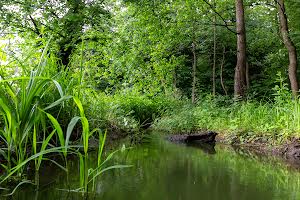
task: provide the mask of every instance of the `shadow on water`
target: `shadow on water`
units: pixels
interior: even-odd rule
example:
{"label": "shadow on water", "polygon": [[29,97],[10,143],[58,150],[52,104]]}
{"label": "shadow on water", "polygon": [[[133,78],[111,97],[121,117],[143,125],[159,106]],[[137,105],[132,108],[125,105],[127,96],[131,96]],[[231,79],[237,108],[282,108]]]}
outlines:
{"label": "shadow on water", "polygon": [[205,143],[194,141],[192,142],[190,142],[186,143],[186,146],[196,148],[201,150],[205,153],[210,154],[216,154],[215,145],[215,143]]}
{"label": "shadow on water", "polygon": [[[28,185],[20,188],[10,199],[27,200],[70,200],[94,199],[109,200],[151,200],[155,199],[170,200],[192,200],[196,199],[221,200],[235,200],[296,199],[300,199],[300,174],[298,170],[292,170],[281,162],[273,158],[250,154],[243,150],[234,150],[232,147],[215,144],[211,145],[193,143],[183,144],[174,144],[155,136],[146,143],[135,146],[127,151],[116,154],[111,164],[132,164],[132,168],[112,170],[97,178],[95,184],[96,192],[84,198],[80,193],[66,192],[66,189],[71,189],[78,188],[79,182],[79,162],[76,160],[71,160],[69,164],[69,171],[70,173],[67,179],[66,173],[52,166],[45,166],[41,172],[39,180],[40,184],[39,191],[34,187]],[[91,153],[89,162],[93,163],[97,163],[97,157]]]}

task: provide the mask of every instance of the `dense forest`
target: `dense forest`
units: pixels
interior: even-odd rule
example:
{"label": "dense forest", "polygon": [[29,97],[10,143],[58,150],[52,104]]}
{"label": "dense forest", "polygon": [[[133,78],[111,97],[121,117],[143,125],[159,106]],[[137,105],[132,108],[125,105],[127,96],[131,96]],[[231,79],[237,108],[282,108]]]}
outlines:
{"label": "dense forest", "polygon": [[297,54],[299,35],[297,23],[299,16],[297,12],[298,4],[294,1],[236,1],[164,1],[113,1],[109,2],[87,1],[12,1],[8,0],[1,3],[2,66],[6,68],[3,73],[8,76],[17,66],[20,74],[31,69],[24,69],[16,63],[16,58],[24,65],[33,65],[34,56],[32,50],[36,55],[48,43],[47,56],[55,63],[57,70],[51,73],[66,71],[76,73],[80,70],[93,89],[108,94],[114,94],[120,91],[135,91],[149,96],[160,95],[185,96],[194,102],[199,99],[202,94],[248,96],[261,99],[268,98],[274,93],[272,89],[278,82],[279,77],[284,78],[294,93],[298,92],[297,75]]}
{"label": "dense forest", "polygon": [[[227,142],[249,143],[263,141],[265,145],[285,143],[299,137],[300,127],[300,115],[298,54],[300,56],[300,0],[98,0],[0,0],[0,13],[0,155],[2,176],[0,183],[4,184],[9,180],[21,180],[30,165],[38,172],[44,160],[51,160],[48,155],[61,154],[61,160],[54,163],[67,171],[67,158],[69,154],[77,154],[80,161],[80,191],[87,192],[89,182],[108,168],[124,168],[128,165],[107,166],[103,165],[113,156],[102,157],[106,138],[121,138],[127,136],[137,143],[146,135],[148,130],[154,130],[170,133],[189,133],[204,130],[216,131],[223,134]],[[88,166],[89,141],[92,137],[99,139],[98,158],[97,166]]]}

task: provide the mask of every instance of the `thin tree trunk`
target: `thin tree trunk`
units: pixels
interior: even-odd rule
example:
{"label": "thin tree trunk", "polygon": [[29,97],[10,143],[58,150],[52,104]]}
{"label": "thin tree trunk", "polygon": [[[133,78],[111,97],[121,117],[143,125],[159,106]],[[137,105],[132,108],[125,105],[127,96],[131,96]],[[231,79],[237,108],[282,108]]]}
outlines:
{"label": "thin tree trunk", "polygon": [[228,93],[224,83],[223,76],[223,71],[225,60],[225,49],[226,51],[225,46],[223,46],[223,55],[221,64],[220,69],[220,77],[221,85],[224,91],[226,96],[228,95]]}
{"label": "thin tree trunk", "polygon": [[196,102],[196,73],[197,63],[196,46],[196,34],[195,36],[196,30],[195,31],[196,23],[195,25],[196,20],[194,16],[192,26],[192,52],[193,56],[192,73],[192,79],[193,77],[192,86],[192,103],[195,104]]}
{"label": "thin tree trunk", "polygon": [[236,20],[237,40],[237,62],[235,70],[234,87],[234,93],[235,97],[242,97],[245,95],[246,87],[246,76],[245,78],[246,70],[246,33],[245,26],[244,11],[243,0],[236,0]]}
{"label": "thin tree trunk", "polygon": [[194,104],[196,101],[195,93],[196,87],[196,70],[197,62],[196,49],[196,45],[194,41],[192,44],[192,47],[193,59],[192,74],[193,79],[192,86],[192,103]]}
{"label": "thin tree trunk", "polygon": [[277,0],[277,5],[279,17],[280,25],[280,30],[283,41],[284,44],[288,51],[289,57],[289,62],[288,73],[291,86],[291,89],[294,96],[298,95],[299,88],[297,76],[297,55],[296,48],[291,39],[289,36],[288,22],[286,12],[285,14],[285,9],[284,0]]}
{"label": "thin tree trunk", "polygon": [[[213,82],[213,96],[215,96],[216,92],[216,15],[214,12],[214,20],[213,18],[214,24],[214,28],[213,30],[214,34],[213,38],[214,42],[213,53],[213,78],[212,76]],[[216,7],[215,0],[213,2],[214,8]]]}
{"label": "thin tree trunk", "polygon": [[246,76],[245,74],[246,82],[246,89],[248,90],[250,88],[250,84],[249,71],[249,64],[247,60],[246,65]]}

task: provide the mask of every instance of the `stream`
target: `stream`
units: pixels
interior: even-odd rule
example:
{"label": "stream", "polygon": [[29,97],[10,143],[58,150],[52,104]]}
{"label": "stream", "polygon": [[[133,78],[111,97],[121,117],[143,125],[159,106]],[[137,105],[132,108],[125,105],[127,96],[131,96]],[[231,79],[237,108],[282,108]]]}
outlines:
{"label": "stream", "polygon": [[[284,163],[280,160],[272,157],[263,157],[240,150],[234,149],[229,146],[217,145],[213,148],[200,147],[196,145],[190,146],[183,144],[174,144],[167,141],[160,137],[154,135],[143,143],[135,146],[132,148],[116,154],[110,164],[128,164],[133,166],[130,168],[110,170],[106,172],[95,181],[95,193],[89,195],[88,199],[115,200],[189,200],[195,199],[212,200],[241,200],[245,199],[254,200],[300,199],[300,174],[298,170]],[[40,186],[37,192],[32,185],[23,186],[9,199],[30,200],[38,199],[45,200],[72,200],[83,199],[81,193],[73,192],[67,192],[67,189],[74,189],[78,188],[79,182],[79,165],[78,160],[72,160],[69,164],[71,169],[69,177],[66,177],[66,173],[56,167],[46,166],[42,171],[40,175]],[[91,157],[90,162],[95,164],[97,160],[95,153],[90,153]],[[124,144],[120,143],[120,147]]]}

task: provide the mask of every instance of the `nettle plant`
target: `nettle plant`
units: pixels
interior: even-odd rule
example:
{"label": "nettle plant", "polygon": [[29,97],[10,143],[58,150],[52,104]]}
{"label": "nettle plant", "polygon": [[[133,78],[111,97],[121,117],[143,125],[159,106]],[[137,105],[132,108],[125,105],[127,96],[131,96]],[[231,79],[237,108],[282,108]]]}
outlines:
{"label": "nettle plant", "polygon": [[274,93],[272,94],[275,96],[274,101],[275,99],[275,103],[280,104],[285,104],[286,102],[291,100],[291,93],[289,87],[288,89],[288,84],[286,83],[286,79],[282,76],[281,72],[278,72],[277,75],[276,83],[277,83],[273,89]]}

